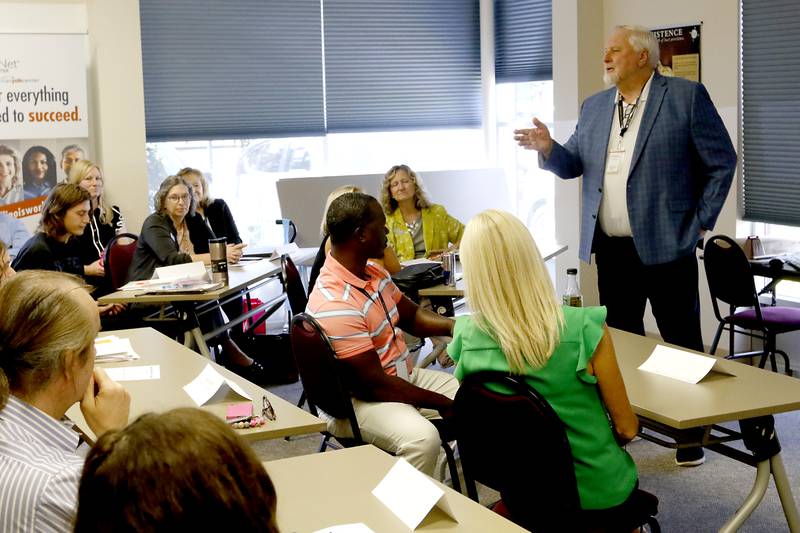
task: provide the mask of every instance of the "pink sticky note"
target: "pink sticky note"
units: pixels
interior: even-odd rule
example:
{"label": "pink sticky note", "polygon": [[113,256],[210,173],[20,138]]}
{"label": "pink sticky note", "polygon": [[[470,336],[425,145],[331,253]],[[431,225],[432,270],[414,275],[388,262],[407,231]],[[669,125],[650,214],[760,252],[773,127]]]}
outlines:
{"label": "pink sticky note", "polygon": [[234,419],[244,417],[252,416],[253,412],[253,404],[250,402],[244,402],[227,405],[226,419]]}

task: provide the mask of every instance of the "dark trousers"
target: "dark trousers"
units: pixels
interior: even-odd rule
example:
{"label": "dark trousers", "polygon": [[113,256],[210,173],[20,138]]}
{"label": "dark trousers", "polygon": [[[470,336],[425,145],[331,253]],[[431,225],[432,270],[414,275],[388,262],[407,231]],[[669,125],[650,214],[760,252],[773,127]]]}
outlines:
{"label": "dark trousers", "polygon": [[644,265],[640,259],[631,237],[608,237],[598,230],[595,241],[595,257],[597,266],[600,303],[608,308],[607,325],[644,336],[644,311],[648,299],[661,335],[665,342],[704,352],[700,322],[700,311],[698,287],[698,269],[696,257],[692,254],[669,263],[654,265]]}

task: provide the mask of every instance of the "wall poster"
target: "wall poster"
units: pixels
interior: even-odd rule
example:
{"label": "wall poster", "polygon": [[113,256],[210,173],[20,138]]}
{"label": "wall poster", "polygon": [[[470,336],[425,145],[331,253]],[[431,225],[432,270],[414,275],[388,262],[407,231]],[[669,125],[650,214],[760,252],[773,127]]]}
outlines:
{"label": "wall poster", "polygon": [[35,228],[42,205],[53,186],[58,182],[66,180],[67,173],[73,162],[88,157],[88,115],[86,77],[86,34],[0,34],[0,214],[5,213],[22,219],[30,231]]}
{"label": "wall poster", "polygon": [[660,56],[660,61],[657,67],[659,73],[666,76],[676,76],[685,78],[693,81],[700,82],[700,40],[702,23],[692,25],[655,29],[651,30],[659,42]]}

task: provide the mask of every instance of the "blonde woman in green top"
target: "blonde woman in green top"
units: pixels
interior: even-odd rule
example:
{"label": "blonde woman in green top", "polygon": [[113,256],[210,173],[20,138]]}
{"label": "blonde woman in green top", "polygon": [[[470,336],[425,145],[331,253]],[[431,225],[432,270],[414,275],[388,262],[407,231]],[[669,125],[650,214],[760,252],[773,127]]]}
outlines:
{"label": "blonde woman in green top", "polygon": [[634,438],[638,430],[638,420],[629,403],[612,342],[605,324],[605,307],[571,308],[559,304],[542,258],[528,229],[512,214],[490,209],[479,214],[468,223],[461,242],[461,251],[466,297],[474,314],[458,318],[448,351],[457,364],[455,375],[460,379],[471,373],[493,370],[525,376],[527,382],[546,398],[564,424],[571,447],[582,510],[604,510],[623,505],[635,505],[637,474],[632,458],[619,446]]}
{"label": "blonde woman in green top", "polygon": [[406,261],[417,258],[439,256],[449,248],[458,246],[465,227],[460,221],[449,215],[443,206],[430,203],[420,177],[406,165],[395,165],[385,175],[382,186],[381,201],[387,219],[388,243],[395,251],[400,261]]}

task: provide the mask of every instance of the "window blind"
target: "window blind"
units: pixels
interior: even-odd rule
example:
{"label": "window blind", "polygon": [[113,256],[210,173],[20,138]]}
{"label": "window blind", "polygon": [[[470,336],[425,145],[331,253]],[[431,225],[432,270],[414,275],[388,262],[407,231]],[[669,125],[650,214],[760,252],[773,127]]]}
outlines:
{"label": "window blind", "polygon": [[551,0],[495,0],[495,75],[497,83],[536,81],[552,79],[552,9]]}
{"label": "window blind", "polygon": [[742,166],[743,184],[742,188],[743,218],[748,220],[789,225],[800,225],[800,60],[796,47],[797,37],[800,33],[800,11],[795,0],[742,0]]}
{"label": "window blind", "polygon": [[320,0],[140,0],[140,10],[147,137],[148,141],[242,138],[322,134],[324,130]]}
{"label": "window blind", "polygon": [[481,123],[481,99],[479,6],[478,0],[324,0],[324,32],[327,126],[328,132],[480,127]]}

